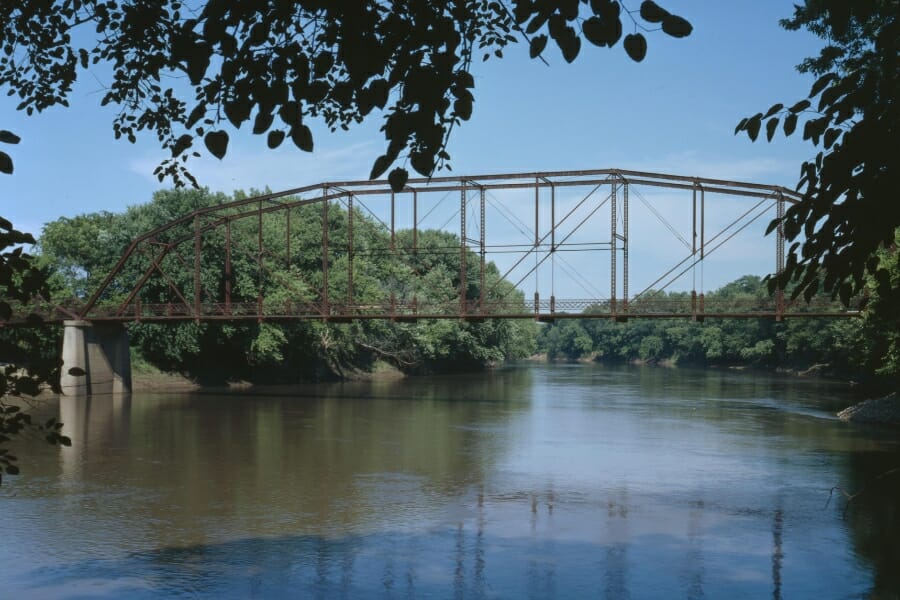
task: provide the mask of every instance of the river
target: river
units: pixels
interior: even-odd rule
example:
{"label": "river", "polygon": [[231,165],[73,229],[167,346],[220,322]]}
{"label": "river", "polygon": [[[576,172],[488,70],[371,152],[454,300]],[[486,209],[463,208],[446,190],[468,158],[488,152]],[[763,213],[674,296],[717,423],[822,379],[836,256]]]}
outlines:
{"label": "river", "polygon": [[136,393],[131,396],[49,401],[38,412],[62,418],[73,441],[72,448],[52,448],[38,438],[17,445],[23,475],[6,478],[0,490],[0,598],[234,598],[897,598],[900,593],[900,486],[897,477],[877,480],[847,508],[839,491],[826,507],[832,486],[856,492],[881,472],[900,465],[900,440],[895,432],[847,425],[832,415],[857,399],[846,386],[754,373],[588,365],[533,364],[470,375],[202,393]]}

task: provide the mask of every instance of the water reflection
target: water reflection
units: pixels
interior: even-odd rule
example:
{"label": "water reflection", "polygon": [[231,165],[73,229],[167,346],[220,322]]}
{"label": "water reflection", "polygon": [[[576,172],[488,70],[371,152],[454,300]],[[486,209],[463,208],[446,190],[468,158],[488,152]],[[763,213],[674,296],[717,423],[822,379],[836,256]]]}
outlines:
{"label": "water reflection", "polygon": [[840,509],[821,509],[832,484],[857,489],[900,455],[895,437],[847,426],[829,418],[830,405],[847,401],[816,387],[746,374],[540,366],[469,377],[328,385],[208,394],[144,394],[126,398],[63,399],[57,409],[75,443],[55,456],[37,444],[22,451],[32,460],[0,514],[7,541],[0,545],[0,580],[14,596],[79,597],[372,597],[536,598],[747,597],[894,597],[900,589],[892,543],[900,535],[895,488],[877,490],[842,520]]}

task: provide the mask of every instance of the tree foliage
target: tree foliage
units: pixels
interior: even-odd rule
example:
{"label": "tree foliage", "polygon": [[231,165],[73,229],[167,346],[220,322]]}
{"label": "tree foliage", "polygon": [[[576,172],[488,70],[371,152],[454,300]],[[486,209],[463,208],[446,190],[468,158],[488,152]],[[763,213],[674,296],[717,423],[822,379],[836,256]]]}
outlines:
{"label": "tree foliage", "polygon": [[[420,321],[416,324],[363,320],[344,324],[307,321],[279,323],[187,323],[181,324],[133,323],[129,331],[136,353],[155,366],[211,382],[239,379],[255,381],[291,381],[339,377],[353,370],[368,370],[379,360],[409,372],[475,368],[528,355],[534,348],[533,323],[496,320],[474,323],[454,320]],[[94,288],[111,269],[132,238],[193,210],[231,200],[223,194],[184,189],[157,192],[150,203],[134,206],[119,214],[101,212],[48,222],[39,243],[40,256],[61,296],[81,295]],[[393,293],[398,303],[459,303],[460,241],[454,234],[434,230],[418,231],[417,250],[412,253],[412,231],[395,232],[400,254],[389,252],[390,238],[379,222],[356,209],[353,214],[353,298],[356,303],[377,304]],[[235,220],[231,225],[232,301],[255,302],[262,296],[266,306],[284,306],[285,302],[312,302],[323,284],[321,206],[309,205],[293,209],[289,262],[277,252],[263,255],[262,272],[257,262],[258,220]],[[328,235],[332,250],[328,253],[329,295],[337,303],[348,294],[348,210],[333,204],[328,212]],[[219,290],[226,245],[221,236],[205,236],[200,280],[203,289]],[[141,293],[144,302],[169,302],[169,281],[188,290],[194,284],[192,271],[176,262],[163,281],[148,280]],[[498,269],[488,262],[484,275],[489,299],[524,300],[523,294],[501,279]],[[285,215],[275,212],[265,217],[261,232],[266,248],[285,248]],[[480,297],[479,256],[471,251],[467,256],[467,295],[470,300]],[[128,262],[117,280],[136,282],[146,265]],[[131,290],[127,286],[115,289],[108,301],[116,304]]]}
{"label": "tree foliage", "polygon": [[[865,318],[807,318],[789,319],[779,323],[771,319],[709,319],[703,323],[687,320],[635,320],[622,324],[603,319],[565,319],[540,328],[537,347],[551,358],[572,360],[590,358],[602,361],[624,361],[671,362],[690,365],[735,365],[803,370],[818,366],[831,372],[871,378],[880,375],[896,378],[900,373],[900,335],[895,328],[885,328],[885,320],[896,318],[897,306],[885,306],[869,312]],[[765,283],[758,276],[745,276],[706,295],[707,299],[719,306],[727,306],[728,301],[744,305],[753,300],[765,303],[768,294]],[[895,285],[900,281],[900,271],[894,256],[891,275]],[[686,292],[662,293],[666,299],[686,299]],[[874,282],[869,280],[874,302],[883,302],[877,297]]]}
{"label": "tree foliage", "polygon": [[[57,0],[38,2],[2,2],[4,18],[0,31],[0,86],[20,99],[19,109],[31,114],[55,105],[65,105],[78,76],[91,65],[107,65],[113,74],[100,102],[119,108],[112,124],[115,135],[135,142],[138,132],[149,131],[171,155],[155,170],[159,178],[195,182],[184,164],[201,146],[220,159],[228,152],[230,128],[248,127],[274,149],[288,139],[303,152],[314,149],[311,122],[320,121],[332,130],[349,128],[376,111],[381,114],[387,148],[374,164],[370,178],[380,177],[400,158],[425,177],[448,163],[447,140],[454,126],[470,119],[474,106],[472,62],[502,57],[508,44],[527,39],[531,58],[542,56],[550,38],[568,63],[581,53],[582,39],[597,47],[615,47],[627,27],[635,30],[624,37],[623,47],[632,60],[642,61],[648,49],[643,32],[650,26],[678,38],[691,34],[690,22],[647,0],[635,11],[614,0],[507,0],[441,0],[330,2],[326,0],[209,0],[193,5],[179,1]],[[407,179],[406,166],[398,166],[388,178],[397,190]],[[12,163],[7,155],[0,153],[0,168]]]}
{"label": "tree foliage", "polygon": [[[43,433],[49,443],[69,445],[69,439],[61,434],[61,425],[52,420],[42,424],[32,423],[31,416],[18,404],[8,402],[10,396],[36,396],[47,382],[58,381],[58,368],[52,336],[40,324],[40,319],[32,315],[30,328],[13,329],[0,326],[0,483],[4,474],[18,474],[17,457],[9,452],[7,445],[14,437],[28,428]],[[41,295],[48,294],[46,277],[32,256],[25,252],[22,244],[34,244],[34,238],[29,234],[15,230],[9,221],[0,217],[0,323],[9,318],[13,309],[28,305]]]}
{"label": "tree foliage", "polygon": [[900,137],[900,8],[899,0],[862,0],[851,2],[835,0],[808,0],[796,6],[793,17],[780,22],[788,30],[807,29],[827,42],[818,55],[804,60],[797,69],[818,76],[807,97],[792,103],[777,103],[765,111],[742,120],[736,128],[755,141],[764,127],[767,139],[771,141],[780,127],[787,137],[797,132],[802,121],[802,137],[819,149],[815,157],[801,165],[798,189],[804,195],[801,202],[790,207],[781,222],[773,222],[768,229],[782,227],[790,246],[785,270],[770,281],[771,286],[796,282],[795,293],[811,298],[820,288],[846,302],[850,296],[863,290],[867,272],[874,276],[880,296],[900,303],[900,292],[878,250],[894,243],[895,230],[900,226],[900,202],[896,201],[900,183],[900,154],[897,142]]}

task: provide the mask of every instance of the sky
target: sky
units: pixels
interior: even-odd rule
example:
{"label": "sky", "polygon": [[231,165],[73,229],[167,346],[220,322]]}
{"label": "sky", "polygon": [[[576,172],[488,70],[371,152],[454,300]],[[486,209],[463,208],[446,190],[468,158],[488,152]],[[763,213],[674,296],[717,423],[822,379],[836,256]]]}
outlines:
{"label": "sky", "polygon": [[[754,142],[733,133],[737,122],[778,102],[791,103],[806,96],[813,77],[797,73],[795,65],[821,48],[821,41],[805,32],[786,32],[777,23],[792,13],[791,0],[731,0],[724,2],[666,0],[664,7],[687,18],[695,26],[692,36],[676,40],[659,31],[648,34],[648,54],[641,64],[629,60],[620,44],[611,50],[584,43],[577,61],[568,65],[551,41],[544,53],[550,66],[529,58],[527,43],[509,46],[503,59],[474,65],[476,105],[471,119],[455,129],[448,148],[454,175],[617,168],[773,184],[795,187],[801,163],[814,154],[813,147],[796,137]],[[144,136],[135,144],[113,139],[111,107],[99,107],[105,73],[99,70],[81,74],[70,98],[70,108],[58,107],[32,117],[16,111],[14,99],[1,99],[2,125],[22,137],[20,145],[3,148],[14,157],[15,174],[0,177],[0,213],[21,229],[37,233],[47,221],[100,210],[116,211],[149,201],[155,191],[172,185],[158,182],[152,171],[165,156],[153,136]],[[323,127],[314,128],[315,152],[306,154],[287,143],[274,152],[266,148],[265,137],[232,131],[228,155],[221,161],[211,157],[193,160],[192,171],[200,183],[214,191],[291,188],[327,181],[365,179],[385,146],[377,111],[364,123],[348,132],[330,133]],[[774,241],[762,239],[762,229],[751,228],[746,232],[756,236],[735,244],[729,255],[746,261],[705,266],[710,289],[746,273],[764,274],[773,268]],[[676,237],[659,235],[661,225],[648,217],[634,222],[632,252],[665,262],[680,245]],[[684,223],[684,202],[646,190],[643,195],[674,223]],[[664,268],[635,266],[635,287]],[[582,298],[588,291],[570,288],[564,294]],[[640,1],[631,0],[625,4],[636,10]],[[577,271],[588,267],[576,263],[569,265]]]}

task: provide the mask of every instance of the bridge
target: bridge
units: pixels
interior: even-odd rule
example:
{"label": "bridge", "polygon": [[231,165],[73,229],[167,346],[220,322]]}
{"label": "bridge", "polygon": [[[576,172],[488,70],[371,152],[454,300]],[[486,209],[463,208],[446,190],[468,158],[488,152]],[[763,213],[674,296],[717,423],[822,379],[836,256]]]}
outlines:
{"label": "bridge", "polygon": [[[336,322],[375,318],[410,323],[420,319],[524,319],[605,318],[620,321],[643,318],[774,318],[850,316],[858,313],[827,304],[788,301],[781,290],[764,299],[709,302],[703,290],[704,267],[730,242],[750,231],[752,254],[769,245],[767,272],[781,272],[785,263],[785,238],[780,226],[767,238],[760,229],[800,199],[796,193],[780,186],[627,170],[610,169],[409,179],[402,191],[392,191],[387,180],[321,183],[198,209],[136,238],[94,292],[86,299],[57,303],[41,302],[26,310],[48,321],[65,323],[64,363],[82,368],[89,363],[114,365],[127,360],[128,348],[124,322],[278,321],[308,319]],[[422,292],[433,263],[428,258],[450,259],[455,268],[449,290],[440,297]],[[369,256],[408,272],[403,280],[359,272]],[[661,252],[668,261],[647,261],[646,248],[662,247],[660,231],[676,243]],[[635,224],[656,225],[635,246]],[[446,232],[443,243],[423,243],[428,231]],[[300,264],[314,246],[318,265]],[[70,389],[85,387],[69,377]],[[675,285],[686,293],[666,294]],[[645,259],[636,269],[635,256]]]}

